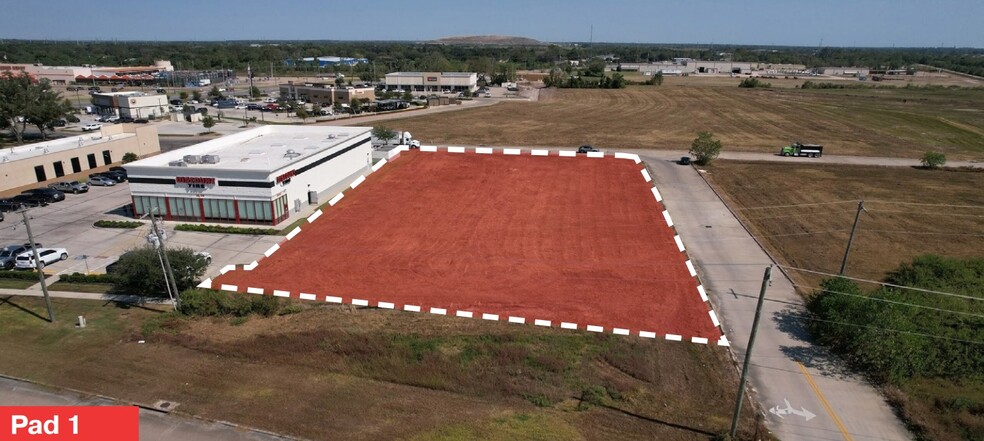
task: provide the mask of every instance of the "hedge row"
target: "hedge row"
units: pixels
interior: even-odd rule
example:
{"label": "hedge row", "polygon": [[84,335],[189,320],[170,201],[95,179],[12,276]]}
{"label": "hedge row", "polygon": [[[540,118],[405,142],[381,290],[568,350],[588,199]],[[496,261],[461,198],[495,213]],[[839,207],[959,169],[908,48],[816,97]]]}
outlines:
{"label": "hedge row", "polygon": [[115,276],[108,274],[85,274],[76,272],[71,274],[64,274],[59,276],[59,280],[63,282],[74,283],[86,283],[109,284],[114,284],[117,280]]}
{"label": "hedge row", "polygon": [[38,280],[38,276],[36,271],[0,271],[0,279],[30,280]]}
{"label": "hedge row", "polygon": [[132,229],[140,227],[145,224],[141,222],[135,221],[121,221],[103,220],[99,220],[93,223],[94,227],[107,228],[111,228]]}
{"label": "hedge row", "polygon": [[180,224],[175,227],[175,230],[182,231],[190,231],[216,233],[236,234],[255,235],[279,235],[279,230],[264,228],[240,227],[214,225],[196,224]]}

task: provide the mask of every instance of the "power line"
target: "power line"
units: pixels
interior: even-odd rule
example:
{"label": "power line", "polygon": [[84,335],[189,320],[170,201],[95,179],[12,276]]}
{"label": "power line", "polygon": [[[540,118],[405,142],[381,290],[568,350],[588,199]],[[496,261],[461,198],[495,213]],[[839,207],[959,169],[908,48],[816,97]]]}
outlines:
{"label": "power line", "polygon": [[865,232],[872,232],[892,234],[900,234],[923,235],[938,235],[953,236],[976,237],[984,237],[984,234],[958,233],[932,232],[903,231],[901,230],[876,230],[866,229]]}
{"label": "power line", "polygon": [[949,217],[953,216],[960,217],[984,217],[984,215],[974,214],[956,214],[948,212],[909,211],[901,210],[894,210],[872,209],[867,210],[870,211],[884,213],[893,213],[915,215],[926,215],[945,216]]}
{"label": "power line", "polygon": [[925,309],[962,315],[965,315],[977,318],[984,318],[984,315],[969,312],[957,311],[910,303],[891,300],[866,295],[862,295],[843,292],[818,287],[816,288],[809,286],[792,283],[793,286],[815,290],[853,297],[860,298],[867,300],[876,301]]}
{"label": "power line", "polygon": [[745,218],[745,220],[750,221],[766,219],[770,219],[785,218],[794,217],[815,216],[829,214],[849,213],[853,213],[855,210],[839,210],[835,211],[831,211],[819,212],[808,213],[794,214],[773,216],[769,216],[755,217]]}
{"label": "power line", "polygon": [[849,280],[874,284],[902,289],[954,297],[979,301],[984,301],[984,298],[959,294],[914,287],[903,286],[889,283],[858,278],[818,271],[795,267],[782,265],[776,265],[782,268],[789,270],[798,271],[831,277],[843,278]]}
{"label": "power line", "polygon": [[964,205],[942,204],[919,203],[911,202],[894,201],[874,200],[869,200],[866,202],[873,203],[882,203],[891,204],[910,205],[936,207],[963,208],[984,209],[984,205]]}
{"label": "power line", "polygon": [[789,205],[762,206],[752,207],[734,208],[735,211],[764,209],[779,208],[805,207],[807,206],[817,206],[838,204],[851,203],[857,203],[859,200],[847,200],[843,201],[839,201],[816,203],[795,204]]}
{"label": "power line", "polygon": [[822,319],[815,317],[811,314],[801,314],[801,318],[808,320],[856,327],[884,331],[908,334],[930,338],[967,343],[980,345],[984,345],[984,341],[968,340],[942,336],[911,331],[907,331],[890,328],[886,328],[869,325],[864,325],[852,323],[830,320]]}

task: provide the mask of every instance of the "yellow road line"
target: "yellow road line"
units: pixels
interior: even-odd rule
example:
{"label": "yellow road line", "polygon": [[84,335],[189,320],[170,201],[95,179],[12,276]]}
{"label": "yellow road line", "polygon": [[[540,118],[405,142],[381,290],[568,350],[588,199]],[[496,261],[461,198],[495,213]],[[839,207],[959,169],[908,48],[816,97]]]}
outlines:
{"label": "yellow road line", "polygon": [[850,434],[838,416],[837,416],[808,371],[801,363],[797,363],[797,365],[830,417],[838,427],[846,441],[854,441]]}

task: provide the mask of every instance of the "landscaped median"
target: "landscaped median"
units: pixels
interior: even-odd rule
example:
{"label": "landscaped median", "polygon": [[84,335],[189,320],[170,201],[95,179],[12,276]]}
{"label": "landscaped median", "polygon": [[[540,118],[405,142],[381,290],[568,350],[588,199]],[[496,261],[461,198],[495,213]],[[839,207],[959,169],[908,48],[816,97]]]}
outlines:
{"label": "landscaped median", "polygon": [[11,289],[25,289],[40,282],[36,271],[0,271],[0,288]]}
{"label": "landscaped median", "polygon": [[252,227],[243,227],[216,225],[196,224],[179,224],[173,228],[177,231],[188,231],[214,233],[233,234],[256,235],[278,235],[285,233],[280,230],[266,228]]}
{"label": "landscaped median", "polygon": [[93,223],[93,227],[104,228],[133,229],[138,228],[144,225],[144,222],[134,221],[125,221],[103,220],[98,220]]}

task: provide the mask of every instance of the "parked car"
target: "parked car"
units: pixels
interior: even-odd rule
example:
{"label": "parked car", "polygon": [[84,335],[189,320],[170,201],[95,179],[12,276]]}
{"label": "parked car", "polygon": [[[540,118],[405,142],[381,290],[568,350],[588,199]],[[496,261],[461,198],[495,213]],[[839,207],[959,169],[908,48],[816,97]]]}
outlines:
{"label": "parked car", "polygon": [[684,156],[680,158],[679,163],[681,165],[690,165],[691,163],[691,158],[688,156]]}
{"label": "parked car", "polygon": [[48,188],[36,188],[34,189],[30,189],[23,192],[20,194],[31,195],[36,195],[45,198],[46,202],[50,203],[62,201],[65,199],[65,194],[62,192],[54,189]]}
{"label": "parked car", "polygon": [[42,196],[27,194],[20,194],[9,199],[15,202],[20,204],[25,207],[42,207],[48,205],[47,198]]}
{"label": "parked car", "polygon": [[117,183],[122,182],[127,180],[127,174],[124,172],[117,171],[111,169],[111,170],[97,174],[107,177],[116,181]]}
{"label": "parked car", "polygon": [[139,119],[135,119],[133,122],[137,124],[145,124],[149,123],[149,121],[148,119],[138,118]]}
{"label": "parked car", "polygon": [[200,259],[204,261],[206,265],[210,265],[212,261],[212,257],[210,253],[204,251],[196,252],[196,256]]}
{"label": "parked car", "polygon": [[120,166],[112,166],[114,167],[110,167],[109,171],[114,172],[122,173],[125,178],[127,177],[127,172],[125,168]]}
{"label": "parked car", "polygon": [[5,216],[1,210],[0,212],[0,222],[1,222],[5,220]]}
{"label": "parked car", "polygon": [[22,245],[8,245],[0,249],[0,268],[5,269],[12,269],[15,265],[15,261],[16,257],[24,252],[28,249]]}
{"label": "parked car", "polygon": [[15,267],[19,269],[30,269],[38,267],[43,268],[46,266],[61,260],[67,260],[68,256],[67,250],[63,248],[40,248],[37,250],[40,261],[40,265],[35,265],[33,251],[26,251],[17,256],[15,260]]}
{"label": "parked car", "polygon": [[61,182],[57,182],[49,185],[49,188],[65,193],[71,193],[76,194],[88,192],[89,188],[88,184],[75,181],[63,181]]}
{"label": "parked car", "polygon": [[21,209],[23,204],[19,202],[12,199],[0,199],[0,212],[15,211]]}
{"label": "parked car", "polygon": [[120,123],[132,123],[136,120],[134,118],[130,117],[121,117],[115,122]]}
{"label": "parked car", "polygon": [[96,120],[99,122],[104,122],[113,123],[119,121],[120,117],[113,115],[106,115]]}
{"label": "parked car", "polygon": [[578,148],[577,153],[581,153],[598,152],[599,150],[590,145],[582,145]]}
{"label": "parked car", "polygon": [[100,130],[102,126],[100,125],[102,124],[94,123],[89,123],[82,126],[83,133],[84,132],[92,131],[96,130]]}
{"label": "parked car", "polygon": [[114,186],[118,183],[114,179],[101,175],[90,175],[87,181],[89,185],[98,186]]}

